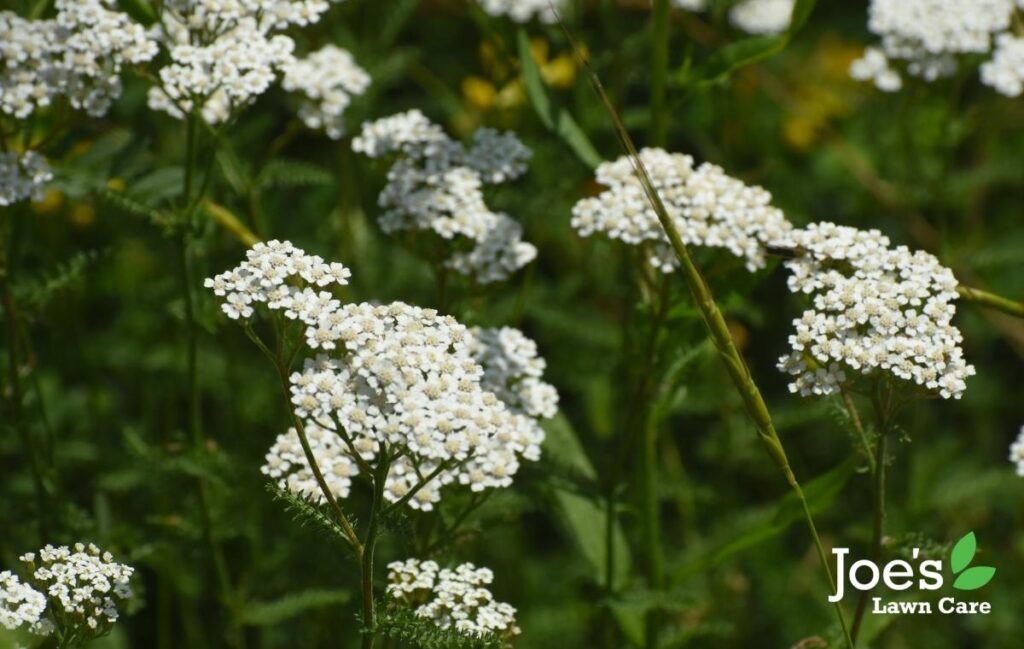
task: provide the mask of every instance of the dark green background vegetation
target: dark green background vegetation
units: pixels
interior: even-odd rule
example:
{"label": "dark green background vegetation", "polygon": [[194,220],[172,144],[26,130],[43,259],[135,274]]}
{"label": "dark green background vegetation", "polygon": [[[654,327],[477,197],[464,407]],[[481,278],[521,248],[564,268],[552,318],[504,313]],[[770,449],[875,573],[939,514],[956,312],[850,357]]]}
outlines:
{"label": "dark green background vegetation", "polygon": [[[514,129],[535,153],[526,177],[493,193],[490,202],[521,220],[539,258],[507,282],[483,290],[456,281],[450,312],[466,324],[518,326],[537,341],[562,400],[541,462],[524,468],[512,488],[493,497],[450,557],[494,568],[496,596],[519,608],[520,648],[622,647],[641,640],[641,614],[658,609],[663,647],[789,647],[810,636],[837,637],[814,549],[782,481],[760,445],[678,277],[668,283],[672,304],[650,369],[642,359],[651,321],[638,284],[636,251],[579,237],[568,226],[573,202],[596,191],[591,170],[562,138],[549,132],[520,84],[516,30],[457,2],[347,0],[310,29],[294,34],[302,52],[332,42],[350,49],[375,82],[347,113],[350,125],[417,107],[460,137],[482,124]],[[176,225],[160,216],[180,192],[183,124],[145,109],[145,82],[129,77],[125,95],[103,121],[53,112],[36,124],[42,132],[77,120],[55,142],[57,181],[46,202],[0,210],[3,267],[18,318],[3,310],[3,414],[0,424],[0,568],[16,568],[18,555],[46,543],[92,540],[138,568],[138,605],[102,647],[228,647],[240,626],[248,647],[338,647],[357,643],[357,574],[343,548],[313,527],[300,527],[268,491],[258,466],[288,419],[273,369],[197,282],[202,426],[208,443],[198,449],[188,434],[184,312]],[[671,14],[665,145],[768,189],[794,224],[823,220],[882,231],[895,241],[933,252],[965,282],[1012,297],[1024,296],[1024,130],[1024,102],[995,95],[967,65],[957,77],[887,95],[847,79],[846,67],[868,41],[865,2],[819,2],[808,23],[780,53],[706,81],[707,61],[726,44],[745,38],[728,26],[719,3],[710,15]],[[902,411],[891,458],[885,558],[904,556],[915,547],[942,555],[965,531],[976,531],[982,561],[997,568],[996,578],[975,597],[993,602],[991,616],[867,618],[866,645],[880,647],[1017,647],[1020,643],[1024,485],[1005,456],[1022,423],[1024,321],[961,303],[958,316],[967,357],[978,369],[962,401],[921,401]],[[432,268],[376,226],[376,198],[386,167],[351,153],[348,138],[337,143],[295,126],[291,100],[274,89],[230,126],[215,158],[208,138],[199,155],[213,166],[208,196],[261,237],[285,239],[354,270],[348,299],[437,304]],[[801,305],[788,291],[778,261],[753,276],[728,255],[701,252],[699,260],[764,393],[797,474],[805,483],[824,541],[865,557],[870,547],[873,488],[839,404],[792,396],[774,365]],[[644,2],[584,2],[568,22],[640,145],[651,143],[651,15]],[[553,105],[568,111],[604,159],[621,155],[611,124],[559,29],[532,24],[525,29],[545,56]],[[645,374],[662,387],[654,413],[658,431],[658,492],[667,578],[661,589],[647,584],[637,506],[640,438],[629,415]],[[203,211],[195,249],[197,278],[237,265],[245,250],[238,238]],[[619,461],[621,543],[615,593],[606,593],[603,499]],[[208,485],[215,541],[225,552],[231,588],[222,596],[202,529],[196,479]],[[395,521],[378,551],[382,562],[403,558],[405,522]],[[37,501],[23,434],[31,435],[45,480],[45,498]],[[18,408],[8,368],[15,356],[23,395]],[[348,507],[358,519],[365,497],[357,487]]]}

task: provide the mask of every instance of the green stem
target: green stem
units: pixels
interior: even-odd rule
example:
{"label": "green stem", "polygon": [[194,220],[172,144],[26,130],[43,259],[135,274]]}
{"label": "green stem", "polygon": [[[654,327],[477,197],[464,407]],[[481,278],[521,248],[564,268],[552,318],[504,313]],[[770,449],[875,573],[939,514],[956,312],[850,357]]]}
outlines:
{"label": "green stem", "polygon": [[[645,168],[629,135],[607,96],[598,78],[584,58],[580,56],[590,75],[593,85],[613,120],[616,132],[623,147],[632,159],[634,170],[670,242],[680,266],[680,272],[701,314],[703,322],[754,425],[759,439],[784,476],[791,489],[801,504],[806,524],[814,542],[830,591],[835,593],[835,583],[827,555],[821,542],[807,500],[791,467],[783,445],[774,427],[769,411],[744,359],[737,349],[724,317],[719,309],[709,286],[692,259],[680,234],[657,192]],[[853,644],[841,606],[837,601],[835,611],[848,647],[853,649]]]}
{"label": "green stem", "polygon": [[375,547],[379,531],[379,521],[383,512],[384,500],[384,488],[390,464],[386,449],[382,449],[380,462],[374,476],[374,491],[369,514],[369,521],[361,559],[361,588],[364,631],[361,645],[362,649],[373,649],[375,641],[375,635],[374,630],[376,625],[374,591],[373,581],[374,555]]}
{"label": "green stem", "polygon": [[654,0],[654,5],[652,31],[652,85],[650,145],[655,146],[664,146],[666,141],[668,125],[668,111],[666,107],[666,96],[669,56],[669,0]]}
{"label": "green stem", "polygon": [[[878,564],[881,562],[883,546],[884,530],[886,518],[885,500],[886,480],[886,446],[889,415],[887,406],[880,412],[876,412],[878,420],[879,430],[878,439],[875,450],[875,477],[873,511],[872,559]],[[851,639],[856,642],[872,591],[868,589],[861,592],[857,605],[851,627]]]}
{"label": "green stem", "polygon": [[[198,326],[196,320],[194,286],[195,282],[194,265],[192,255],[192,237],[194,232],[192,198],[196,161],[197,140],[198,135],[194,116],[189,115],[186,121],[186,159],[181,198],[183,220],[179,242],[181,273],[181,290],[184,303],[186,343],[186,369],[188,389],[188,427],[195,454],[204,455],[210,452],[202,428],[201,405],[201,393],[199,377]],[[236,603],[225,553],[214,535],[209,485],[205,477],[199,476],[197,480],[201,528],[213,563],[222,602],[233,612]],[[232,619],[234,646],[244,647],[244,634]]]}
{"label": "green stem", "polygon": [[990,292],[962,285],[957,287],[960,298],[965,301],[988,307],[1007,314],[1020,318],[1024,318],[1024,303],[1006,298]]}

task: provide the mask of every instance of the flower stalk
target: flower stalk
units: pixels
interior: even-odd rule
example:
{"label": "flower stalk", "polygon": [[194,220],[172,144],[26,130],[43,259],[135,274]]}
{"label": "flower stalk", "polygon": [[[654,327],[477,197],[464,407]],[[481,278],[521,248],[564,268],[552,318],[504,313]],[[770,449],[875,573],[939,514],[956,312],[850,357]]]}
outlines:
{"label": "flower stalk", "polygon": [[[679,232],[659,196],[639,156],[637,149],[606,94],[600,81],[563,23],[562,26],[578,57],[588,73],[593,86],[612,119],[620,143],[632,160],[635,172],[678,260],[682,276],[701,314],[702,320],[753,423],[759,439],[772,459],[780,470],[801,506],[805,521],[817,551],[830,591],[835,592],[835,582],[824,547],[820,539],[808,502],[790,464],[782,443],[774,427],[769,410],[742,356],[738,350],[724,317],[719,309],[709,286],[694,262]],[[835,609],[847,647],[854,648],[846,620],[840,604],[836,602]]]}

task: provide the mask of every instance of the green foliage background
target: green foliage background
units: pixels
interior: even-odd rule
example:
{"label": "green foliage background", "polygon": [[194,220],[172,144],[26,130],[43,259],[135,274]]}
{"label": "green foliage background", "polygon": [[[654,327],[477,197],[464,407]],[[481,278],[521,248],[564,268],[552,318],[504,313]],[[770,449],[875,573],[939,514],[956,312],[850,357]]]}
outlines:
{"label": "green foliage background", "polygon": [[[610,122],[557,26],[525,28],[550,84],[522,88],[516,29],[460,2],[348,0],[295,38],[303,52],[331,42],[350,49],[375,82],[346,114],[352,131],[363,121],[417,107],[461,137],[483,124],[514,129],[535,152],[526,178],[497,190],[490,203],[520,219],[540,256],[510,281],[482,290],[456,282],[450,311],[466,324],[518,326],[537,341],[562,400],[540,463],[523,468],[514,487],[494,496],[449,558],[494,568],[496,596],[519,608],[520,648],[641,646],[644,613],[660,610],[663,647],[788,647],[813,636],[838,637],[816,557],[785,485],[763,452],[680,281],[669,284],[673,303],[653,367],[643,370],[641,342],[651,326],[637,287],[635,251],[576,236],[568,225],[572,203],[595,192],[583,136],[603,160],[621,155]],[[0,210],[0,233],[19,327],[3,312],[4,415],[0,422],[0,568],[15,568],[18,555],[48,542],[95,541],[138,569],[138,606],[99,647],[230,647],[239,626],[249,647],[337,647],[357,644],[357,575],[343,548],[314,525],[300,526],[267,488],[258,466],[288,417],[273,370],[199,286],[201,419],[210,448],[194,449],[187,433],[187,390],[179,255],[167,212],[181,185],[182,123],[145,109],[145,83],[130,76],[124,96],[104,121],[51,113],[35,127],[43,131],[75,121],[54,143],[55,190],[44,202]],[[1012,297],[1024,297],[1024,130],[1024,102],[994,95],[968,66],[957,77],[887,95],[847,79],[846,67],[868,41],[865,2],[821,2],[790,43],[746,43],[771,57],[734,68],[715,53],[745,37],[728,27],[721,1],[709,15],[671,13],[666,145],[768,189],[794,224],[823,220],[882,231],[896,242],[935,253],[966,283]],[[909,557],[913,547],[946,558],[953,541],[974,530],[982,563],[998,568],[994,581],[974,595],[993,604],[990,616],[867,617],[863,647],[1017,647],[1024,630],[1021,615],[1024,485],[1005,456],[1022,423],[1024,321],[961,303],[958,316],[968,360],[979,368],[962,401],[921,401],[901,413],[890,471],[886,558]],[[435,305],[432,268],[375,225],[384,167],[352,153],[348,138],[337,143],[297,127],[290,98],[273,89],[229,128],[217,157],[199,152],[214,172],[208,196],[261,237],[283,239],[354,269],[346,298]],[[800,307],[776,264],[752,276],[727,255],[697,255],[774,415],[797,474],[803,480],[825,542],[870,554],[872,488],[847,420],[837,403],[792,396],[774,365]],[[566,19],[639,144],[651,142],[651,15],[644,2],[577,2]],[[615,437],[628,424],[636,386],[647,372],[659,386],[658,497],[667,576],[664,588],[650,588],[643,577],[638,508],[639,439],[619,451]],[[198,277],[236,265],[245,250],[237,236],[203,211],[196,249]],[[614,595],[606,595],[603,497],[615,461],[623,461]],[[208,483],[215,539],[225,552],[233,596],[222,597],[201,527],[196,477]],[[48,496],[37,502],[21,431],[36,439]],[[379,552],[382,561],[404,558],[403,535],[410,521],[392,521]],[[9,375],[13,336],[25,391],[18,419]],[[348,508],[358,519],[364,499],[357,489]]]}

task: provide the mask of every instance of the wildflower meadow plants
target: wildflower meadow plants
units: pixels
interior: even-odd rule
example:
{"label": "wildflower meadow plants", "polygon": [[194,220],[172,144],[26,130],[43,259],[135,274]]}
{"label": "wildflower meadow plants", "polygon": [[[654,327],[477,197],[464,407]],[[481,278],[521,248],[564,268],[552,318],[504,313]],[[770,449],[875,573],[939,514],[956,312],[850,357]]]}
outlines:
{"label": "wildflower meadow plants", "polygon": [[499,1],[353,0],[14,0],[0,9],[0,540],[0,647],[465,647],[1015,647],[1023,630],[1019,609],[1024,449],[1020,397],[1024,336],[1021,124],[1023,6],[1017,1],[818,3],[808,0]]}

